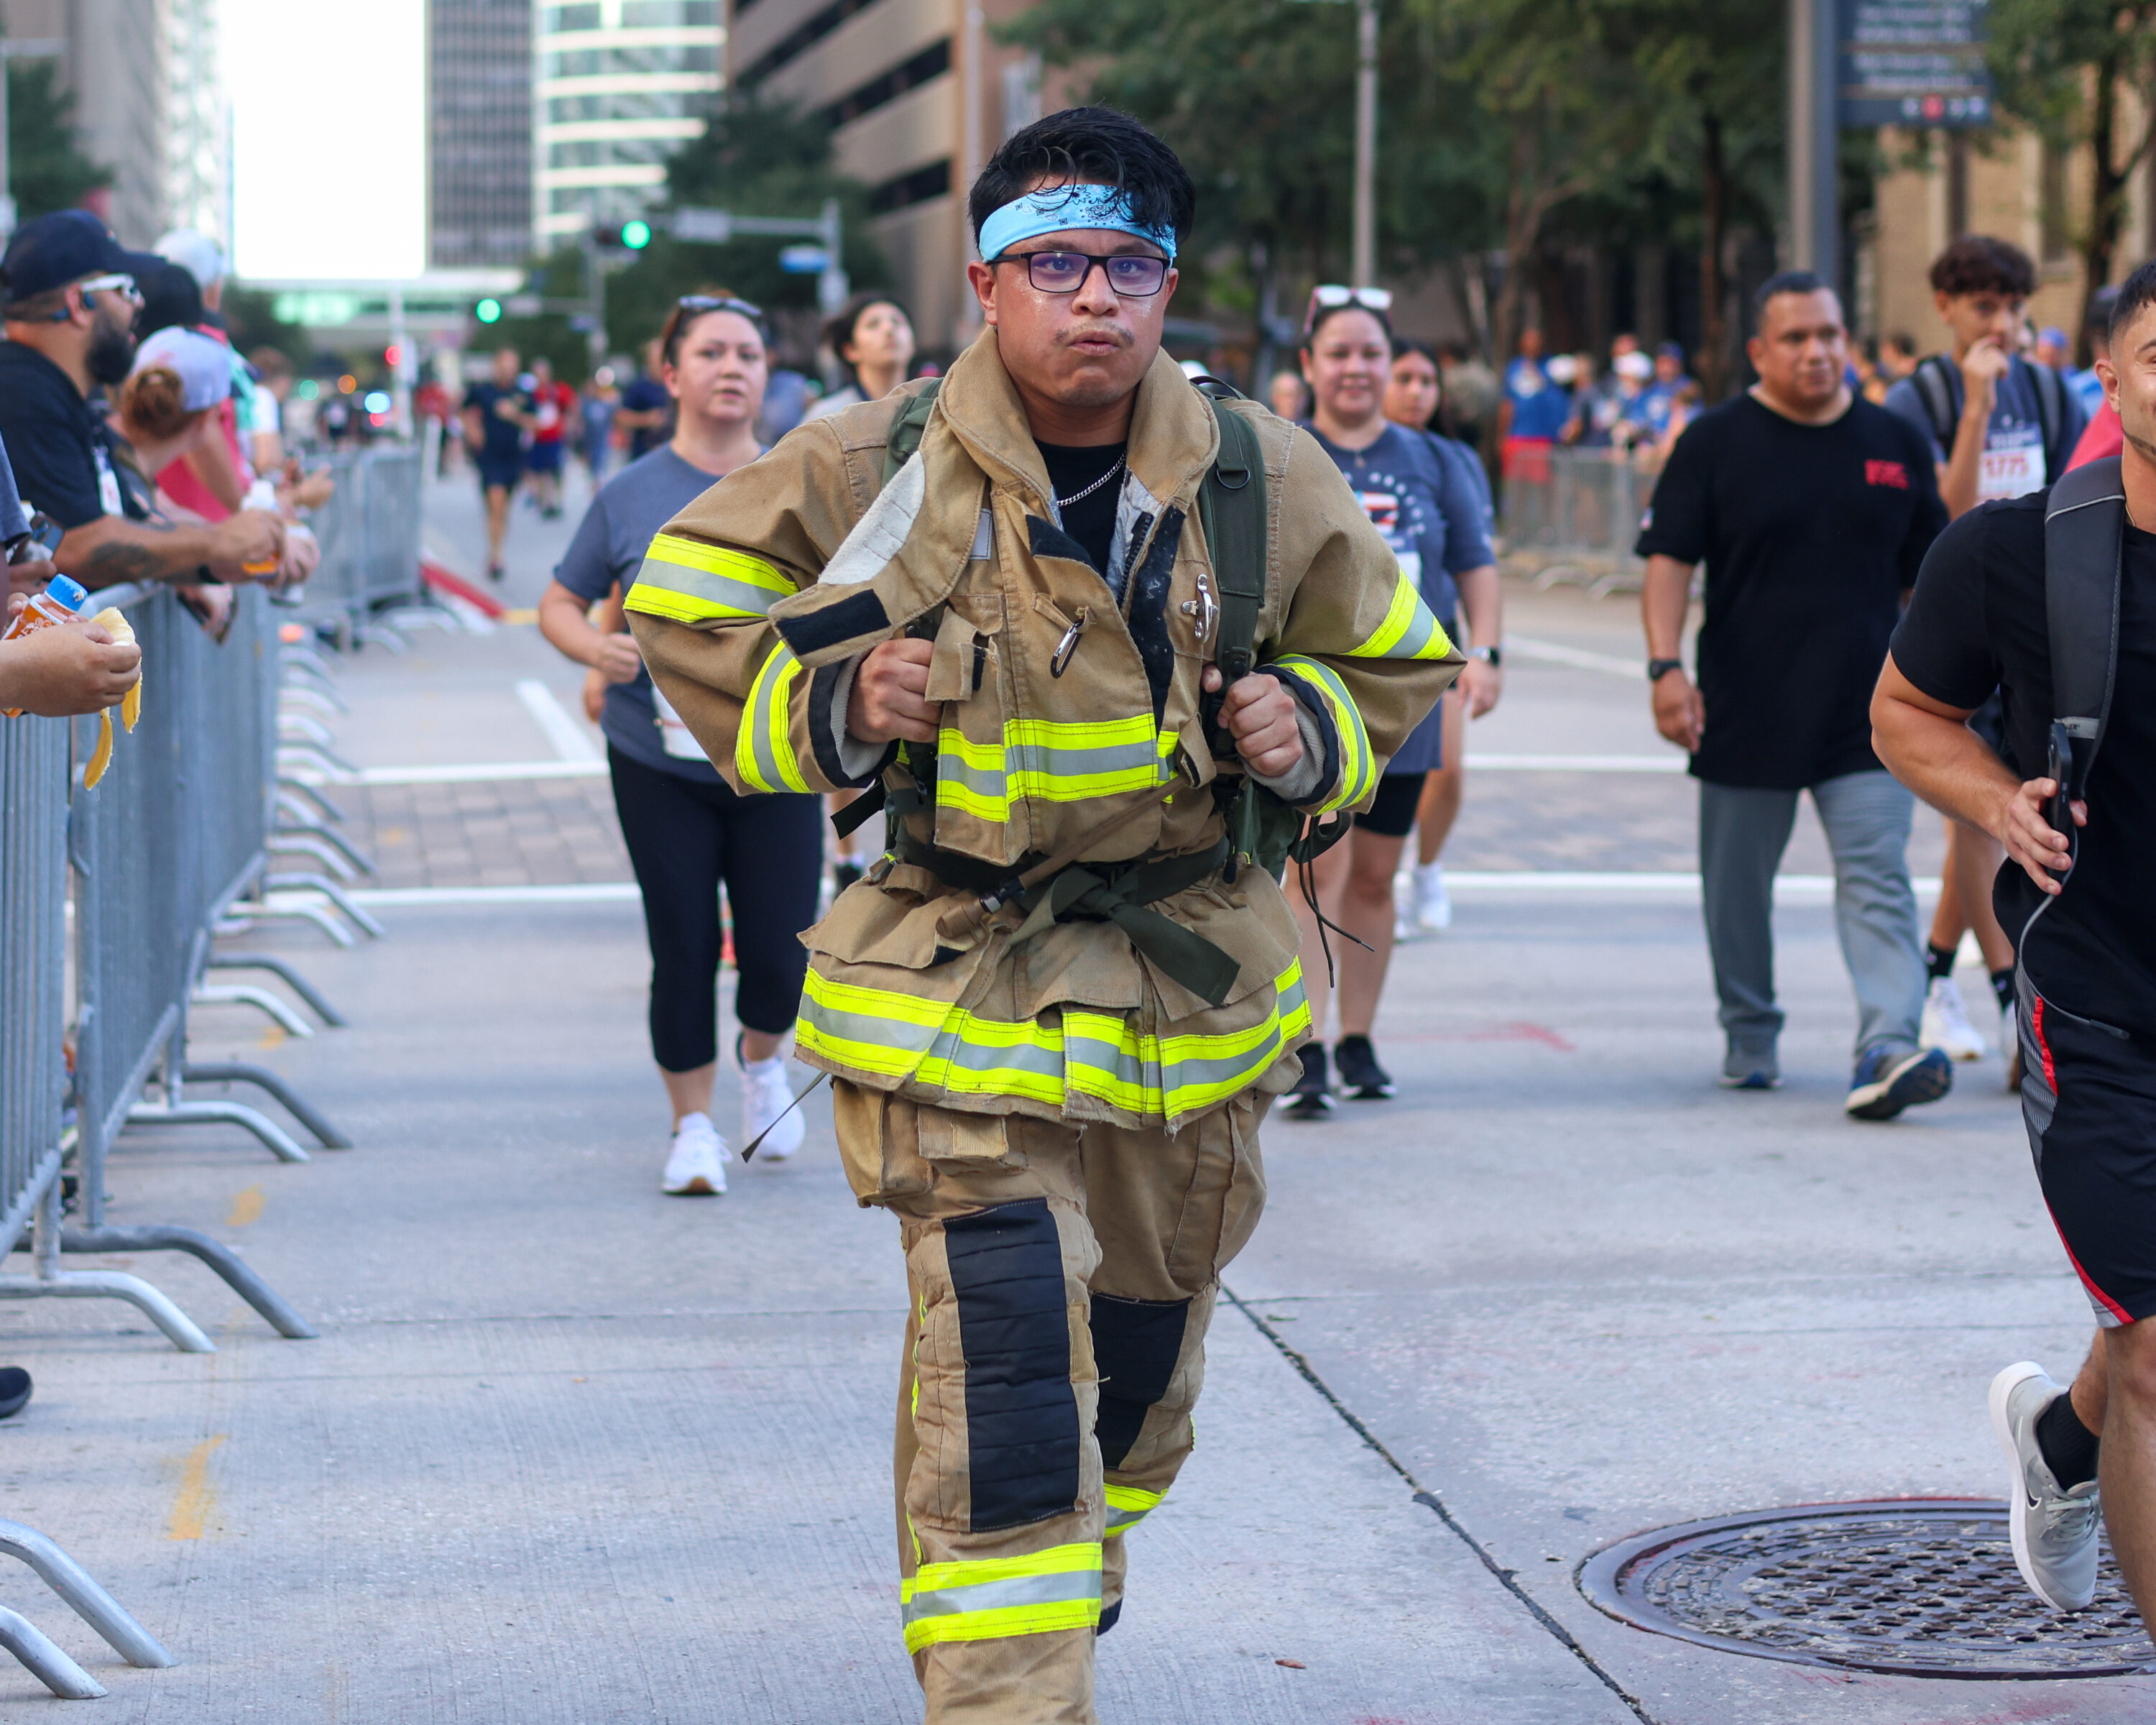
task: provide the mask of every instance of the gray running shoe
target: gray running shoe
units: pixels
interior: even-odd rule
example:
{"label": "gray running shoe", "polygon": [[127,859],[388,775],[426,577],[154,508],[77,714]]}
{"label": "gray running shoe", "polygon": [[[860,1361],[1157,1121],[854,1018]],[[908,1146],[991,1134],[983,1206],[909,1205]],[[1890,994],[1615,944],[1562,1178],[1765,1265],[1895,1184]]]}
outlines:
{"label": "gray running shoe", "polygon": [[2022,1362],[2005,1368],[1992,1382],[1988,1397],[1992,1425],[2010,1469],[2011,1543],[2018,1571],[2034,1593],[2056,1610],[2076,1613],[2092,1604],[2097,1584],[2100,1507],[2097,1482],[2092,1480],[2062,1491],[2041,1450],[2035,1428],[2039,1416],[2064,1389],[2034,1363]]}

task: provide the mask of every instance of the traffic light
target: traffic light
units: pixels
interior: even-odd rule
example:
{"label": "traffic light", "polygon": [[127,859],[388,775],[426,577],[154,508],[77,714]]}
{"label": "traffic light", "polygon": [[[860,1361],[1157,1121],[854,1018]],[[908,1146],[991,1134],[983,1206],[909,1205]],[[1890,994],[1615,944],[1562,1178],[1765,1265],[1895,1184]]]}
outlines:
{"label": "traffic light", "polygon": [[499,299],[489,297],[480,300],[475,308],[475,318],[481,324],[491,325],[500,321],[503,314],[503,309]]}
{"label": "traffic light", "polygon": [[653,228],[643,219],[633,219],[619,224],[595,226],[593,235],[595,244],[603,248],[639,252],[649,246],[653,238]]}

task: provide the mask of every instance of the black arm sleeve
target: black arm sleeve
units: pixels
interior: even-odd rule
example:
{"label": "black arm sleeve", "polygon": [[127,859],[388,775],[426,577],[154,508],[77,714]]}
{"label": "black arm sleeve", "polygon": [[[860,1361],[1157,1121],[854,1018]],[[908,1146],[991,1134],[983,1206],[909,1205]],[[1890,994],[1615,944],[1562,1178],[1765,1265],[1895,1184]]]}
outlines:
{"label": "black arm sleeve", "polygon": [[1920,692],[1953,707],[1973,710],[1984,703],[2000,680],[2000,669],[1986,619],[1984,567],[1989,511],[1981,508],[1964,514],[1938,536],[1923,557],[1910,606],[1895,630],[1890,649],[1895,665]]}
{"label": "black arm sleeve", "polygon": [[1681,434],[1657,482],[1635,548],[1640,557],[1667,556],[1686,564],[1697,564],[1704,556],[1710,541],[1712,464],[1707,444],[1701,437],[1702,424],[1697,421]]}

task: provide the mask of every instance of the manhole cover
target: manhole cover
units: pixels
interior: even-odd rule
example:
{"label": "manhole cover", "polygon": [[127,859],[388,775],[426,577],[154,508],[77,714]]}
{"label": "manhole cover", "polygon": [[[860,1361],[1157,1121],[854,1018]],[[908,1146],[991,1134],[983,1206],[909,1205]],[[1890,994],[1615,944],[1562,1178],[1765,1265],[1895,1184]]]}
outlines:
{"label": "manhole cover", "polygon": [[2027,1679],[2156,1672],[2156,1655],[2106,1548],[2097,1594],[2091,1609],[2069,1617],[2050,1611],[2021,1583],[2012,1558],[2005,1504],[1994,1501],[1916,1499],[1804,1506],[1686,1523],[1637,1536],[1594,1554],[1581,1568],[1578,1582],[1586,1598],[1607,1614],[1647,1630],[1753,1656],[1893,1673],[1976,1679]]}

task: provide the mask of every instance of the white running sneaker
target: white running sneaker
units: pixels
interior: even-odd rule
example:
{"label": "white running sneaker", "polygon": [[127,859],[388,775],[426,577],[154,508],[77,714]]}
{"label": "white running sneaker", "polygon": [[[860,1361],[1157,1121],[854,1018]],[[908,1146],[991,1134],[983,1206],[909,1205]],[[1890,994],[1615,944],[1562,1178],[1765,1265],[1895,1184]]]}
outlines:
{"label": "white running sneaker", "polygon": [[2035,1430],[2037,1419],[2064,1389],[2033,1363],[2021,1362],[2004,1368],[1989,1385],[1989,1406],[1994,1433],[2009,1464],[2011,1542],[2017,1569],[2031,1590],[2056,1610],[2072,1613],[2089,1607],[2097,1585],[2100,1507],[2097,1482],[2092,1480],[2063,1491],[2042,1455]]}
{"label": "white running sneaker", "polygon": [[1452,926],[1453,911],[1444,882],[1443,864],[1441,860],[1427,865],[1417,865],[1413,870],[1414,894],[1413,920],[1422,931],[1440,933]]}
{"label": "white running sneaker", "polygon": [[725,1166],[729,1149],[707,1115],[699,1112],[685,1116],[677,1125],[662,1178],[662,1191],[670,1195],[718,1195],[726,1191]]}
{"label": "white running sneaker", "polygon": [[767,1128],[756,1154],[777,1162],[788,1159],[800,1147],[805,1137],[805,1122],[798,1109],[788,1113],[795,1101],[786,1075],[784,1056],[777,1055],[765,1060],[742,1064],[744,1145],[754,1144]]}
{"label": "white running sneaker", "polygon": [[1925,1050],[1939,1049],[1959,1062],[1981,1060],[1988,1051],[1988,1045],[1969,1020],[1958,986],[1951,977],[1936,978],[1930,983],[1921,1019],[1919,1046]]}

